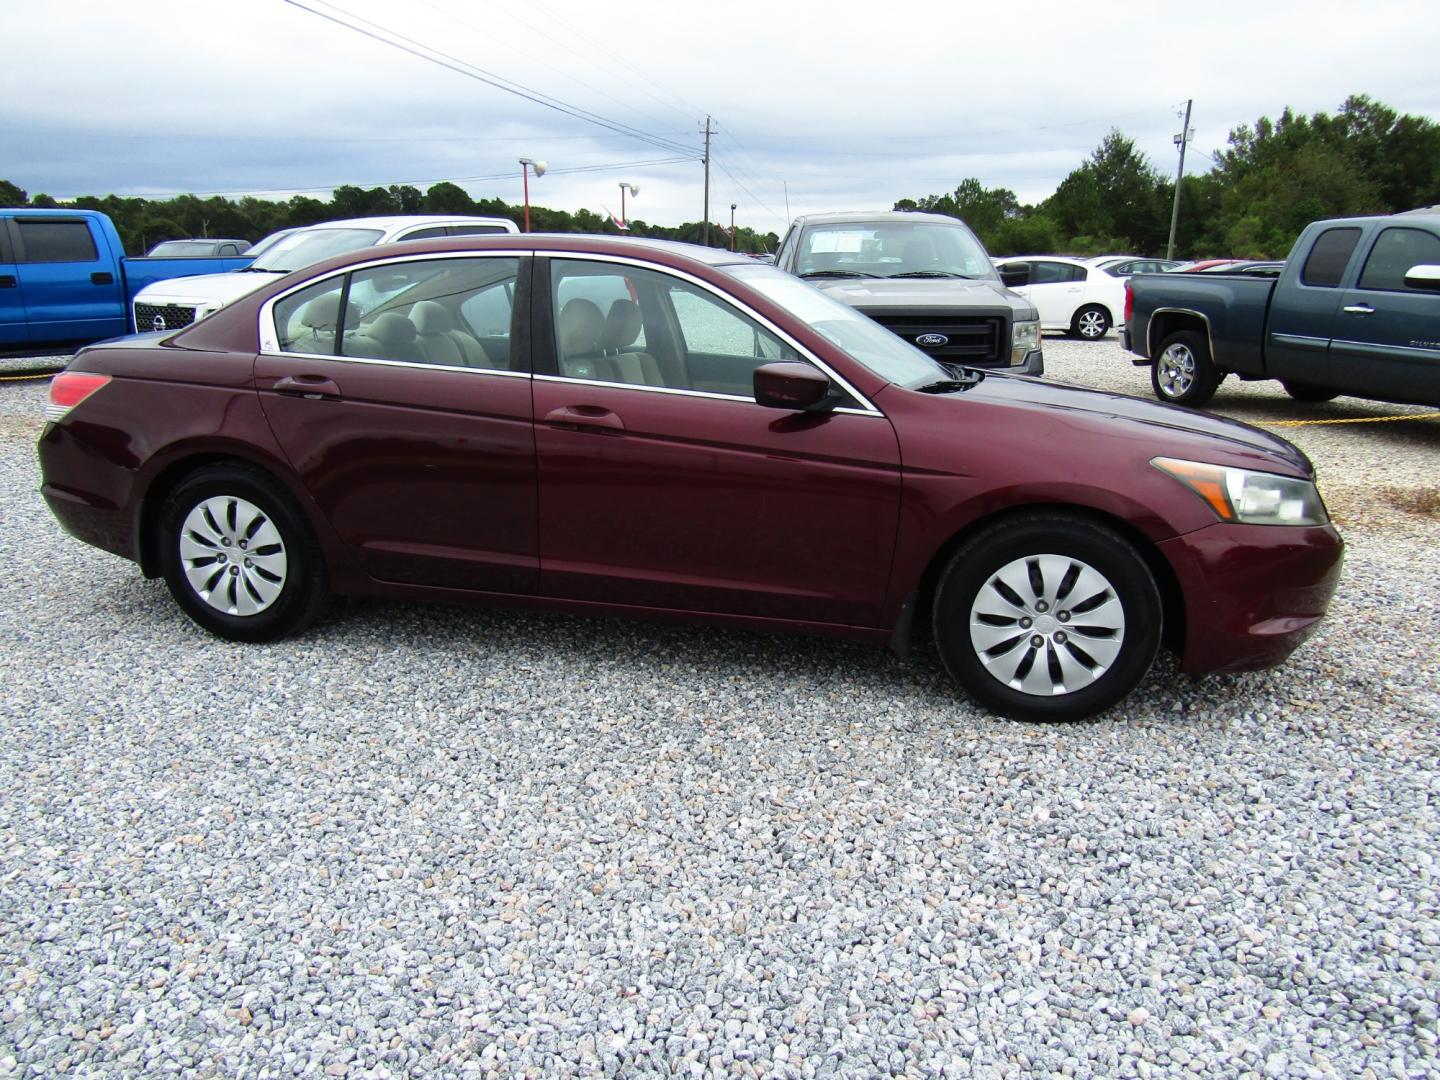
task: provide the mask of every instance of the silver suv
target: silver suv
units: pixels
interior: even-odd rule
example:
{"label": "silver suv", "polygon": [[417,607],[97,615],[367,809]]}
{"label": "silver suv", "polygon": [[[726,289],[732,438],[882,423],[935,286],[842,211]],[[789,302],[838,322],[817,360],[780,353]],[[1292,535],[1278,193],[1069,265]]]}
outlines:
{"label": "silver suv", "polygon": [[800,216],[793,222],[776,256],[777,265],[867,315],[943,363],[1039,375],[1045,371],[1037,309],[1003,285],[982,243],[962,221],[943,215],[909,212],[856,212]]}

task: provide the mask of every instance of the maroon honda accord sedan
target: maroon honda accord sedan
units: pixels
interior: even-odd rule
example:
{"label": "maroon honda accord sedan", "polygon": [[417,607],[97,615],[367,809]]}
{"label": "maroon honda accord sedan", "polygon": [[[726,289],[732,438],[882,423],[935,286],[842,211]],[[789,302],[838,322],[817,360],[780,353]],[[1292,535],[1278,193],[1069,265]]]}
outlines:
{"label": "maroon honda accord sedan", "polygon": [[[54,382],[39,448],[45,498],[66,531],[164,578],[178,603],[202,627],[225,638],[260,642],[298,631],[322,614],[332,594],[507,603],[839,635],[909,648],[913,627],[927,623],[947,670],[975,699],[1012,718],[1069,720],[1116,704],[1144,676],[1162,642],[1179,651],[1186,673],[1247,670],[1280,664],[1319,623],[1338,580],[1342,551],[1304,455],[1284,440],[1241,424],[1124,396],[937,362],[911,343],[781,271],[738,255],[689,246],[586,236],[511,236],[421,241],[356,252],[299,271],[173,335],[135,337],[84,349]],[[986,331],[1006,342],[1012,329],[995,321]]]}

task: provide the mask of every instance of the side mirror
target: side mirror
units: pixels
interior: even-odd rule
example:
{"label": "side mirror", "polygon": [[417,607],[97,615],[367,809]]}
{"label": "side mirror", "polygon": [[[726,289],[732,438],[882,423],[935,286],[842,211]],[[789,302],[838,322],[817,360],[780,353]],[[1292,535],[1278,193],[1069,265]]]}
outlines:
{"label": "side mirror", "polygon": [[1030,267],[1022,265],[1018,267],[1008,268],[1003,268],[999,271],[1002,282],[1006,287],[1016,288],[1030,285]]}
{"label": "side mirror", "polygon": [[1440,265],[1428,264],[1411,266],[1404,276],[1404,284],[1409,288],[1427,291],[1440,292]]}
{"label": "side mirror", "polygon": [[794,361],[782,361],[761,365],[753,371],[754,400],[762,406],[797,411],[816,410],[830,396],[831,384],[827,376],[811,365]]}

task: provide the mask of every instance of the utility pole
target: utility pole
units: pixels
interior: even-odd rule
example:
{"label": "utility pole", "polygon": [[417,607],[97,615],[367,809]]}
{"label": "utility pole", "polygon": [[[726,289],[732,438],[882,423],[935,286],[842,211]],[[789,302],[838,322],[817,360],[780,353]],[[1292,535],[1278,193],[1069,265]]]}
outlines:
{"label": "utility pole", "polygon": [[1173,259],[1178,222],[1181,188],[1183,177],[1186,146],[1193,136],[1193,132],[1190,127],[1190,119],[1193,99],[1188,99],[1186,105],[1182,132],[1174,138],[1179,148],[1179,163],[1172,207],[1172,217],[1166,255],[1167,260]]}
{"label": "utility pole", "polygon": [[707,115],[704,128],[704,155],[703,159],[704,169],[704,205],[703,244],[708,247],[710,238],[709,208],[710,204],[710,142],[712,133],[711,126],[711,118]]}

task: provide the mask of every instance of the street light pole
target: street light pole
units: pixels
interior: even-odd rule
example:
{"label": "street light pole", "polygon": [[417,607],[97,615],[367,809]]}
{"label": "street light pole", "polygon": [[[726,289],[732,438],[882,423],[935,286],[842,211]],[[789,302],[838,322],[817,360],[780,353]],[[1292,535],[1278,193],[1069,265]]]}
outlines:
{"label": "street light pole", "polygon": [[522,158],[518,160],[522,167],[522,177],[524,188],[524,230],[527,234],[531,231],[530,218],[530,206],[528,188],[528,176],[532,168],[537,178],[543,175],[547,167],[546,163],[542,161],[537,161],[527,158]]}
{"label": "street light pole", "polygon": [[632,196],[638,196],[639,186],[635,184],[627,182],[620,182],[619,184],[621,199],[622,212],[620,217],[619,228],[628,232],[628,225],[626,216],[625,203],[627,189]]}
{"label": "street light pole", "polygon": [[1184,173],[1184,166],[1186,146],[1193,135],[1190,128],[1190,119],[1193,99],[1187,100],[1181,135],[1174,137],[1179,150],[1179,162],[1176,183],[1172,205],[1172,216],[1166,254],[1166,260],[1173,259],[1177,231],[1181,189]]}
{"label": "street light pole", "polygon": [[735,234],[735,211],[738,205],[733,202],[730,206],[731,211],[730,234],[730,249],[733,253],[736,249]]}

